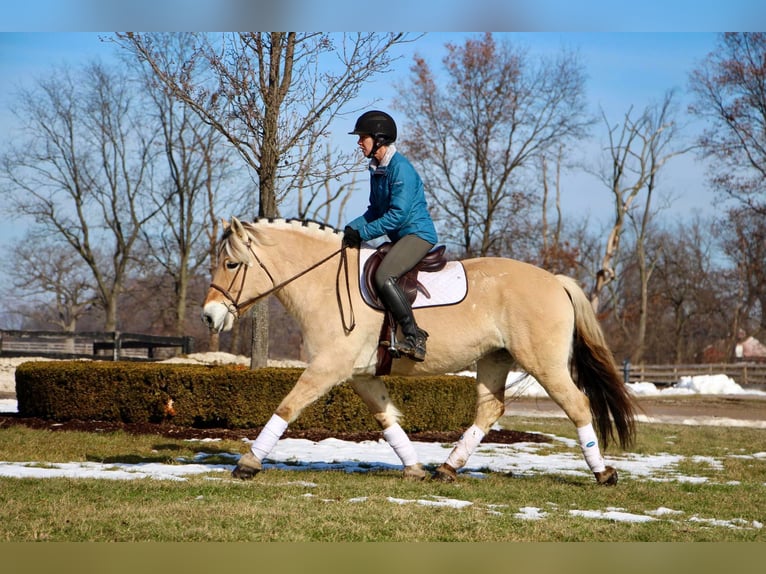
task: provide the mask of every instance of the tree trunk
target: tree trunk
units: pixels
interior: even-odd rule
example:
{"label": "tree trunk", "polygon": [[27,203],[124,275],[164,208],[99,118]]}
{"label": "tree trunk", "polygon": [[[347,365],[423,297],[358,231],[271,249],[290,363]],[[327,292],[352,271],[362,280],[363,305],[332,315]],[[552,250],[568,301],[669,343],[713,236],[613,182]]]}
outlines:
{"label": "tree trunk", "polygon": [[268,301],[263,299],[255,304],[251,313],[252,323],[251,358],[251,369],[266,367],[268,363],[269,337],[269,324]]}
{"label": "tree trunk", "polygon": [[[276,180],[279,158],[278,143],[280,106],[282,97],[280,93],[280,65],[282,54],[275,48],[271,55],[268,89],[265,98],[265,108],[261,147],[261,160],[258,168],[259,200],[258,217],[274,217],[278,216],[276,193]],[[265,367],[268,361],[269,347],[269,308],[267,302],[262,300],[254,306],[251,314],[252,326],[251,369]],[[280,45],[280,33],[272,33],[272,46]]]}
{"label": "tree trunk", "polygon": [[682,308],[679,306],[675,308],[674,317],[674,333],[675,337],[674,346],[674,362],[677,364],[681,364],[684,351],[683,347],[684,341],[682,336],[684,319]]}
{"label": "tree trunk", "polygon": [[602,260],[601,268],[597,271],[595,283],[589,297],[593,309],[597,314],[600,303],[600,295],[602,291],[609,283],[615,279],[615,272],[612,263],[617,253],[619,246],[620,236],[622,232],[622,225],[623,221],[621,212],[618,207],[617,219],[609,235],[604,256]]}
{"label": "tree trunk", "polygon": [[187,266],[185,262],[181,268],[179,282],[177,288],[176,313],[176,336],[183,336],[185,331],[185,321],[187,300],[188,282]]}
{"label": "tree trunk", "polygon": [[208,347],[210,352],[218,352],[220,349],[220,337],[218,332],[209,332],[209,343]]}
{"label": "tree trunk", "polygon": [[106,301],[104,329],[107,332],[112,332],[117,330],[117,296],[112,296]]}
{"label": "tree trunk", "polygon": [[645,269],[641,269],[640,274],[641,287],[639,321],[636,337],[636,346],[631,358],[632,363],[642,363],[646,344],[646,337],[648,314],[648,280]]}

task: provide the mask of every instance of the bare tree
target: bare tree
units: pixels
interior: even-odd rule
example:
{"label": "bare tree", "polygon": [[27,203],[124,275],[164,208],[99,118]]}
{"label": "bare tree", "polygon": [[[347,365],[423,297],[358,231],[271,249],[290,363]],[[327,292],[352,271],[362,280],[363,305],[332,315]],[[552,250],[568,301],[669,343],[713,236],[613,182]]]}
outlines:
{"label": "bare tree", "polygon": [[0,173],[5,207],[16,216],[29,216],[33,221],[37,232],[59,238],[81,257],[90,271],[100,306],[105,314],[104,328],[108,331],[116,330],[118,323],[118,298],[132,263],[132,252],[140,236],[140,230],[157,212],[151,201],[153,148],[157,129],[142,123],[143,115],[133,98],[124,75],[114,73],[94,62],[77,73],[64,69],[38,80],[34,88],[21,92],[15,112],[24,128],[22,138],[3,155]]}
{"label": "bare tree", "polygon": [[[713,160],[710,164],[710,180],[714,188],[735,201],[737,206],[728,211],[726,252],[734,264],[736,278],[741,294],[732,318],[733,327],[731,337],[735,338],[741,325],[754,321],[759,336],[766,336],[766,266],[764,223],[766,214],[766,33],[727,33],[720,36],[718,46],[690,76],[690,85],[696,101],[689,109],[692,113],[708,122],[709,126],[698,140],[704,157]],[[760,309],[760,320],[756,316]]]}
{"label": "bare tree", "polygon": [[[349,181],[338,178],[334,180],[327,180],[312,185],[303,179],[304,174],[299,172],[296,177],[295,188],[297,195],[296,207],[297,211],[297,217],[301,219],[309,219],[325,223],[332,224],[333,211],[336,215],[335,227],[342,228],[344,221],[344,208],[351,196],[351,191],[356,187],[356,172]],[[322,158],[328,170],[333,169],[330,161],[331,156],[329,150]],[[311,155],[313,151],[313,145],[306,150],[307,159],[311,160]],[[309,173],[305,175],[308,182],[312,179]]]}
{"label": "bare tree", "polygon": [[[651,203],[658,173],[671,158],[687,152],[692,148],[679,146],[677,142],[677,125],[672,113],[673,92],[668,92],[660,104],[647,106],[642,114],[635,120],[632,116],[632,109],[626,113],[622,124],[611,127],[603,111],[602,116],[608,129],[607,166],[598,175],[611,192],[614,206],[614,221],[608,235],[604,253],[590,296],[594,311],[599,309],[599,298],[602,291],[616,276],[614,262],[618,255],[626,218],[632,209],[640,211],[640,228],[645,230],[651,216]],[[641,192],[645,192],[643,205],[638,204]]]}
{"label": "bare tree", "polygon": [[541,179],[543,190],[541,220],[542,255],[542,267],[550,268],[552,261],[556,259],[555,254],[558,250],[561,239],[561,227],[562,223],[561,202],[561,167],[563,151],[563,146],[560,145],[555,156],[555,173],[553,202],[555,209],[555,222],[552,231],[549,226],[549,203],[550,189],[548,177],[548,158],[546,154],[540,154]]}
{"label": "bare tree", "polygon": [[746,207],[730,210],[724,223],[724,250],[733,264],[736,280],[732,285],[739,285],[739,302],[732,316],[731,337],[735,338],[740,328],[753,332],[757,337],[766,338],[766,219],[756,211]]}
{"label": "bare tree", "polygon": [[[170,73],[161,63],[166,56],[158,49],[152,34],[119,34],[117,41],[150,66],[160,82],[166,85],[173,95],[196,111],[207,122],[216,128],[233,147],[251,170],[258,189],[258,216],[277,217],[279,202],[288,194],[297,177],[308,185],[329,181],[348,171],[353,156],[340,154],[333,160],[308,162],[305,150],[300,148],[299,143],[319,144],[328,133],[330,124],[358,93],[363,84],[390,68],[392,47],[408,40],[404,34],[351,34],[335,36],[322,33],[271,32],[195,36],[194,56],[185,62],[179,73]],[[268,307],[263,302],[254,308],[252,367],[265,366],[268,356]]]}
{"label": "bare tree", "polygon": [[[583,267],[582,256],[586,252],[587,221],[581,223],[570,231],[572,222],[565,222],[561,204],[562,191],[561,184],[561,176],[564,165],[564,146],[560,145],[548,153],[542,153],[539,158],[540,166],[540,178],[543,192],[540,204],[541,214],[539,225],[539,241],[537,247],[538,255],[533,262],[554,273],[561,273],[572,276],[577,276]],[[549,163],[552,159],[555,166],[552,185],[549,176]]]}
{"label": "bare tree", "polygon": [[[126,58],[131,66],[135,68],[147,98],[146,114],[162,129],[159,139],[167,165],[167,180],[159,182],[158,191],[153,198],[159,214],[152,225],[143,227],[143,235],[149,247],[148,254],[163,273],[155,278],[161,282],[164,276],[171,278],[173,283],[174,332],[181,336],[184,332],[190,279],[208,262],[212,266],[215,262],[217,241],[221,231],[217,214],[221,206],[242,200],[234,193],[221,191],[230,174],[231,159],[220,132],[205,122],[189,106],[175,98],[166,85],[156,80],[154,72],[147,66],[138,65],[134,58]],[[181,66],[193,55],[190,50],[194,46],[187,34],[159,34],[154,36],[157,46],[166,57],[161,63],[169,74],[179,74]],[[217,336],[211,345],[217,350]]]}
{"label": "bare tree", "polygon": [[14,306],[15,311],[28,315],[30,311],[34,313],[33,320],[53,325],[66,332],[75,333],[78,319],[96,302],[96,295],[91,286],[90,273],[81,257],[67,245],[58,244],[49,237],[28,233],[5,258],[5,268],[18,304]]}
{"label": "bare tree", "polygon": [[710,123],[698,140],[704,156],[711,159],[710,178],[714,187],[762,216],[766,216],[766,33],[728,33],[721,35],[718,46],[690,76],[690,87],[696,98],[689,111]]}
{"label": "bare tree", "polygon": [[653,348],[652,360],[656,362],[681,363],[691,363],[699,353],[720,332],[720,325],[726,323],[717,318],[726,316],[715,282],[716,273],[713,254],[714,245],[709,223],[696,218],[689,222],[678,222],[657,234],[662,245],[651,290],[652,297],[657,301],[658,312],[651,318],[653,338],[649,343]]}
{"label": "bare tree", "polygon": [[523,50],[508,43],[497,43],[491,33],[467,41],[461,46],[446,44],[447,54],[442,61],[446,77],[439,81],[430,64],[422,57],[415,56],[410,83],[400,87],[397,108],[404,112],[408,125],[403,142],[410,157],[417,163],[432,202],[435,217],[440,221],[440,233],[465,256],[500,254],[505,239],[517,237],[525,222],[525,216],[535,201],[534,196],[525,190],[523,171],[532,169],[536,157],[570,139],[583,136],[589,123],[585,115],[585,74],[575,55],[564,53],[552,60],[534,60]]}

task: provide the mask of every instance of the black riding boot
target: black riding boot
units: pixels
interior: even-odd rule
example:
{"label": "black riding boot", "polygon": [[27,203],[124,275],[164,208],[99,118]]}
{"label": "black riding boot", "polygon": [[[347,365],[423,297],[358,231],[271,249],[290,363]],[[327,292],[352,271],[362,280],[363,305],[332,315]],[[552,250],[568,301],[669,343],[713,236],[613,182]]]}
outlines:
{"label": "black riding boot", "polygon": [[411,306],[401,289],[393,278],[388,278],[378,290],[378,295],[385,306],[392,314],[396,322],[401,328],[404,335],[404,341],[398,341],[393,350],[419,362],[424,360],[426,353],[426,340],[428,336],[427,332],[417,327]]}

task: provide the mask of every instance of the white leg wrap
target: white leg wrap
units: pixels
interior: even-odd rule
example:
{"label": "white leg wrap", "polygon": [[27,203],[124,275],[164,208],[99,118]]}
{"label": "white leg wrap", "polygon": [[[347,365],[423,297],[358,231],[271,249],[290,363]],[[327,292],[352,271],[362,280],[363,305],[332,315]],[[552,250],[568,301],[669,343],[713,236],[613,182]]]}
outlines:
{"label": "white leg wrap", "polygon": [[471,425],[460,438],[445,462],[456,470],[462,468],[481,442],[485,434],[477,425]]}
{"label": "white leg wrap", "polygon": [[383,435],[385,439],[399,457],[404,466],[410,466],[418,463],[418,456],[409,438],[399,424],[396,423],[383,430]]}
{"label": "white leg wrap", "polygon": [[274,414],[251,445],[251,451],[256,458],[261,461],[271,452],[286,429],[289,424],[276,414]]}
{"label": "white leg wrap", "polygon": [[577,432],[579,441],[583,454],[588,465],[593,472],[601,472],[605,470],[605,464],[600,452],[596,435],[591,423],[585,426],[577,428]]}

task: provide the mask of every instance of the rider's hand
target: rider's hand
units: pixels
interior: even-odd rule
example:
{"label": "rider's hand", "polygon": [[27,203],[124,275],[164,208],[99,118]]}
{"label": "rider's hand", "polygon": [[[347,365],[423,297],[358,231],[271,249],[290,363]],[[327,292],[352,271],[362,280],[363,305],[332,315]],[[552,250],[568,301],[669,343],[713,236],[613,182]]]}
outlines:
{"label": "rider's hand", "polygon": [[356,248],[360,246],[362,241],[359,231],[347,225],[344,230],[343,245],[346,247]]}

